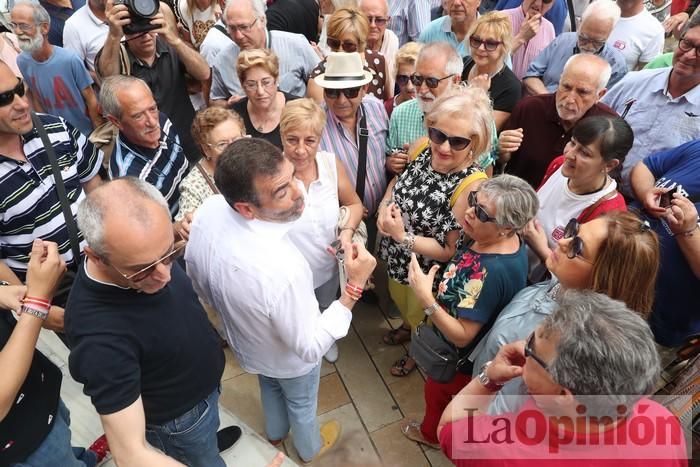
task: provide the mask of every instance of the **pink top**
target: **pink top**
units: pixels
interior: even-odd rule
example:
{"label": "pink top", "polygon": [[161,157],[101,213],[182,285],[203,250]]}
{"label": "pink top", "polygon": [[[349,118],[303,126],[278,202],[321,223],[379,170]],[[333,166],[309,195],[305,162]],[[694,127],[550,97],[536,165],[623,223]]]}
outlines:
{"label": "pink top", "polygon": [[[555,38],[555,31],[551,22],[542,16],[540,27],[538,33],[529,41],[512,54],[512,61],[513,65],[512,70],[519,79],[522,79],[530,64]],[[525,15],[520,5],[512,9],[508,9],[501,11],[510,17],[514,37],[519,32],[522,25],[525,21]]]}
{"label": "pink top", "polygon": [[10,33],[2,33],[0,39],[0,59],[8,65],[17,77],[21,77],[21,74],[17,64],[17,57],[20,52],[16,36]]}

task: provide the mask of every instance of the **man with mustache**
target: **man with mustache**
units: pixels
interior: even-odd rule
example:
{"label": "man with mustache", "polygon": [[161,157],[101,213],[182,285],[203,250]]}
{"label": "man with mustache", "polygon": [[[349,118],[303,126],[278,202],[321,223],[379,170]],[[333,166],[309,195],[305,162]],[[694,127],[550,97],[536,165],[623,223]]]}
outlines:
{"label": "man with mustache", "polygon": [[506,172],[523,178],[535,188],[539,187],[549,163],[556,157],[562,154],[564,147],[570,140],[572,130],[578,121],[588,116],[599,115],[617,115],[613,110],[598,102],[606,92],[606,86],[611,74],[611,67],[603,58],[590,54],[579,54],[571,57],[566,63],[556,93],[526,97],[517,104],[499,136],[499,160],[505,167]]}
{"label": "man with mustache", "polygon": [[100,93],[100,100],[103,110],[107,117],[119,130],[110,162],[109,169],[110,179],[130,175],[146,181],[156,187],[163,194],[169,205],[171,217],[178,213],[180,192],[177,188],[188,171],[188,163],[178,134],[171,121],[165,114],[161,113],[148,85],[139,78],[121,75],[107,77],[103,82]]}

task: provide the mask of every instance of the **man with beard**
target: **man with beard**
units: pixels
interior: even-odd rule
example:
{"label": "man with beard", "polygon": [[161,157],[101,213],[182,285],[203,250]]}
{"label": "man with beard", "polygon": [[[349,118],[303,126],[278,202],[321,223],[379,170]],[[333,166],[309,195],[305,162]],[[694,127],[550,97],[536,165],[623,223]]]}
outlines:
{"label": "man with beard", "polygon": [[505,168],[506,172],[523,178],[535,188],[539,187],[546,170],[552,160],[563,153],[563,149],[570,140],[572,130],[578,121],[588,116],[599,115],[617,115],[613,110],[599,101],[606,91],[606,85],[611,75],[611,67],[603,58],[591,54],[579,54],[571,57],[565,65],[556,93],[526,97],[517,104],[499,136],[500,164],[507,164]]}
{"label": "man with beard", "polygon": [[48,34],[51,20],[47,11],[39,4],[29,0],[18,0],[11,12],[12,26],[17,36],[19,46],[23,51],[17,58],[17,63],[32,93],[34,110],[63,117],[85,135],[89,135],[95,127],[101,124],[102,120],[97,107],[97,101],[92,85],[93,81],[82,62],[74,53],[49,43]]}
{"label": "man with beard", "polygon": [[198,210],[191,231],[185,257],[189,274],[200,297],[215,307],[222,315],[228,340],[242,368],[258,377],[265,420],[265,433],[271,443],[280,444],[292,430],[294,445],[302,461],[309,462],[327,451],[340,436],[340,423],[331,420],[320,427],[316,416],[321,360],[334,342],[347,334],[352,316],[351,310],[363,291],[357,285],[363,285],[377,263],[362,245],[346,243],[342,246],[348,283],[340,298],[321,314],[314,293],[312,272],[307,262],[287,234],[304,210],[303,187],[294,176],[294,166],[275,146],[263,140],[250,138],[236,140],[225,150],[218,163],[214,179],[222,194],[208,198]]}

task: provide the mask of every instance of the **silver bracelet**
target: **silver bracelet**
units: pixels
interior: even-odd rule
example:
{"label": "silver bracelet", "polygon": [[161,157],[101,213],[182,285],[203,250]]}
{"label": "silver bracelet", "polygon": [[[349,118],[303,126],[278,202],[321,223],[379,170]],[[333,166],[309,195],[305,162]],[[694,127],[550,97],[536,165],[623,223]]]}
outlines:
{"label": "silver bracelet", "polygon": [[414,235],[411,233],[407,232],[404,237],[401,243],[404,249],[408,251],[408,252],[412,252],[414,248],[416,239]]}
{"label": "silver bracelet", "polygon": [[20,309],[18,315],[25,313],[27,313],[38,318],[42,320],[46,320],[48,315],[48,310],[44,310],[36,308],[23,304]]}

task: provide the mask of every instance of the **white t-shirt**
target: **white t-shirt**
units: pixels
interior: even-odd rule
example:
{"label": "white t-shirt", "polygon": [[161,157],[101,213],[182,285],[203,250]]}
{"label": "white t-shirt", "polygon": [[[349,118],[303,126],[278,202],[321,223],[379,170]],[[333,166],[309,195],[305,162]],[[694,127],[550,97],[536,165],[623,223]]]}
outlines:
{"label": "white t-shirt", "polygon": [[90,71],[95,71],[94,60],[97,54],[103,47],[109,32],[109,27],[107,23],[97,18],[90,9],[88,3],[75,12],[71,17],[66,20],[63,32],[63,47],[76,53],[87,65]]}
{"label": "white t-shirt", "polygon": [[664,44],[664,30],[658,20],[645,9],[642,12],[634,16],[620,19],[608,39],[608,44],[620,50],[625,57],[628,68],[630,71],[634,70],[638,62],[647,63],[662,53]]}

